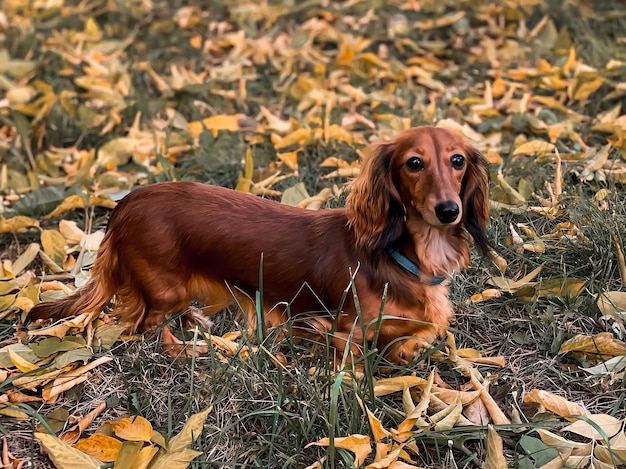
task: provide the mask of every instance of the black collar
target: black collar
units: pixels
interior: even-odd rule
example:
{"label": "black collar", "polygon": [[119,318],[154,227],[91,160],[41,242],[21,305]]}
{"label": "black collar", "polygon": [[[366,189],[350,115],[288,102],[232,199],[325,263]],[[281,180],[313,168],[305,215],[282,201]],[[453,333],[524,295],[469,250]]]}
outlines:
{"label": "black collar", "polygon": [[[419,266],[404,255],[398,250],[390,247],[387,250],[388,253],[396,263],[409,272],[416,276],[421,278],[422,275]],[[435,286],[436,285],[440,285],[447,278],[442,276],[434,276],[424,283]]]}

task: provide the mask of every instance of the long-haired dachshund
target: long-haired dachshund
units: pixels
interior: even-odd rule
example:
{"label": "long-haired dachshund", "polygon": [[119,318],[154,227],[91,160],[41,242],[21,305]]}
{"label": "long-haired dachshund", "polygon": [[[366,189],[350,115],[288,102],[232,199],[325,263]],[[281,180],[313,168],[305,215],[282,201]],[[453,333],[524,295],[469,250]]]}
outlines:
{"label": "long-haired dachshund", "polygon": [[[332,330],[332,344],[342,352],[350,342],[352,352],[358,354],[360,345],[374,338],[386,283],[389,289],[376,344],[392,362],[404,363],[414,358],[416,346],[433,341],[453,315],[444,280],[454,272],[467,266],[470,258],[469,237],[481,253],[488,256],[490,249],[485,232],[488,221],[488,171],[484,158],[464,137],[443,128],[418,127],[403,132],[391,141],[374,145],[351,189],[345,209],[310,211],[218,187],[186,182],[161,183],[143,187],[126,196],[113,211],[88,283],[66,299],[38,304],[29,313],[28,320],[55,319],[87,312],[98,313],[114,299],[114,313],[133,330],[162,324],[166,315],[186,310],[193,299],[205,303],[204,314],[211,315],[237,302],[254,322],[254,300],[262,267],[263,304],[268,325],[275,326],[293,316],[298,327],[323,333]],[[353,276],[362,318],[358,319],[353,293],[344,294]]]}

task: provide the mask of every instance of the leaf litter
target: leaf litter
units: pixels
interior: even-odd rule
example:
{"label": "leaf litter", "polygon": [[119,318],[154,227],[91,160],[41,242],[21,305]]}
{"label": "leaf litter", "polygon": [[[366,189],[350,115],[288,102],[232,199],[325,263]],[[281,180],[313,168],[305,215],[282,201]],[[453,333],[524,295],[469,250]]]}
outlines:
{"label": "leaf litter", "polygon": [[[590,413],[579,401],[591,405],[607,389],[623,404],[624,356],[624,225],[623,186],[626,182],[625,50],[623,6],[568,2],[563,13],[540,0],[480,3],[393,1],[377,8],[367,2],[331,2],[322,10],[313,3],[297,7],[244,1],[207,10],[195,6],[163,7],[151,1],[125,5],[34,3],[10,0],[0,10],[0,90],[0,233],[1,239],[0,318],[8,324],[24,317],[37,301],[65,296],[85,281],[109,210],[135,185],[164,180],[193,179],[218,183],[314,210],[336,203],[359,170],[358,156],[364,144],[421,123],[451,127],[475,141],[491,163],[493,230],[498,256],[495,268],[474,265],[458,306],[460,323],[483,309],[480,323],[459,330],[480,330],[472,340],[487,356],[468,346],[458,350],[451,335],[445,347],[431,352],[429,380],[425,368],[376,377],[371,398],[385,398],[394,422],[358,399],[372,431],[309,439],[308,444],[348,449],[366,467],[416,467],[425,464],[415,443],[425,436],[477,425],[480,440],[485,439],[484,466],[505,467],[503,443],[498,431],[513,435],[516,424],[529,429],[542,414],[518,410],[524,404],[573,423],[537,431],[522,446],[556,450],[549,467],[611,467],[624,461],[623,410]],[[133,341],[104,313],[96,317],[81,315],[44,328],[7,335],[0,350],[0,414],[19,420],[30,415],[21,403],[36,402],[50,406],[100,374],[99,370],[115,359],[110,348]],[[173,454],[146,436],[151,424],[142,417],[124,417],[104,425],[74,448],[46,433],[36,433],[56,467],[99,464],[105,459],[139,467],[187,466],[199,453],[188,448],[201,432],[205,417],[191,417]],[[538,379],[542,372],[519,362],[524,355],[493,343],[527,322],[527,332],[512,332],[511,344],[535,350],[554,340],[548,355],[572,374],[558,386]],[[236,356],[252,362],[260,351],[228,331],[193,345],[228,366]],[[62,435],[75,442],[105,408],[100,403]],[[489,329],[490,318],[509,317],[512,305],[523,314],[495,332]],[[524,391],[507,404],[491,394],[512,385]],[[540,457],[507,452],[507,459],[521,465],[538,463]],[[521,373],[503,387],[498,378],[511,368]],[[3,451],[3,466],[24,461]],[[560,321],[562,332],[544,333]],[[113,430],[127,425],[132,431],[120,435]],[[591,443],[568,440],[573,433]],[[356,373],[357,383],[374,379]],[[396,394],[401,394],[401,407],[394,407]],[[606,29],[611,47],[598,31]]]}

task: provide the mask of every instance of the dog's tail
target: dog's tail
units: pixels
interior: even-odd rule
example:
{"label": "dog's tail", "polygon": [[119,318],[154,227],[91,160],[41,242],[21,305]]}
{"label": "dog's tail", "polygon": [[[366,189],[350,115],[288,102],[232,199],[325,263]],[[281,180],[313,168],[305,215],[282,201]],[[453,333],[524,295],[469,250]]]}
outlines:
{"label": "dog's tail", "polygon": [[110,245],[110,236],[105,236],[99,250],[97,258],[91,271],[91,276],[87,284],[66,298],[59,300],[42,302],[31,309],[26,318],[27,323],[42,319],[56,320],[84,313],[94,313],[103,309],[112,299],[117,289],[117,283],[116,274],[119,262],[116,254]]}

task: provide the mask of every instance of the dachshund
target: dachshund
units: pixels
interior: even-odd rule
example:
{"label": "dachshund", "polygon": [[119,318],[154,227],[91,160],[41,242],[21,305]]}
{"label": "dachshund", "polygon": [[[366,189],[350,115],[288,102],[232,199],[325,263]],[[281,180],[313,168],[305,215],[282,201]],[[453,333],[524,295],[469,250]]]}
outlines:
{"label": "dachshund", "polygon": [[[185,311],[194,299],[204,304],[203,314],[208,316],[236,303],[247,315],[252,328],[256,317],[255,298],[261,287],[265,322],[274,327],[293,317],[294,330],[332,333],[331,344],[342,353],[348,351],[358,356],[365,341],[382,350],[391,362],[402,364],[412,361],[418,348],[435,341],[453,316],[445,280],[470,263],[470,239],[481,254],[490,257],[491,249],[485,232],[489,217],[487,163],[477,149],[462,136],[445,128],[417,127],[401,132],[393,140],[373,145],[358,177],[352,182],[345,209],[306,210],[224,188],[189,182],[170,182],[147,185],[128,194],[113,210],[88,283],[67,298],[38,304],[29,313],[26,320],[57,319],[82,313],[97,314],[112,302],[113,313],[133,331],[158,326],[168,314]],[[388,291],[383,306],[383,291]]]}

